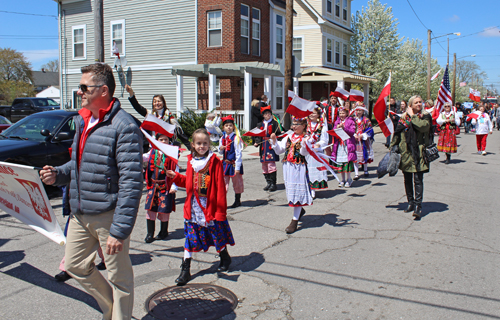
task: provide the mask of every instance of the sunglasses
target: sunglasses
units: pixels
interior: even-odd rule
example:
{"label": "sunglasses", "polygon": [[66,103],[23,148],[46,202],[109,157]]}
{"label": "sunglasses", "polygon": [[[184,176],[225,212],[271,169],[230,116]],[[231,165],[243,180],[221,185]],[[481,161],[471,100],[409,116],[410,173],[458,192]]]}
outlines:
{"label": "sunglasses", "polygon": [[78,86],[78,90],[79,89],[84,93],[88,91],[88,88],[93,87],[101,87],[105,85],[89,85],[79,84]]}

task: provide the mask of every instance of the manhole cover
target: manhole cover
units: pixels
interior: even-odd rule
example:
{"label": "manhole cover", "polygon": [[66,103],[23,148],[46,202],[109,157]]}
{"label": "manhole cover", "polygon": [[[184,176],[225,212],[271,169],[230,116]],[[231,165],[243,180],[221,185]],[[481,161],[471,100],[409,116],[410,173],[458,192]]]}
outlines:
{"label": "manhole cover", "polygon": [[232,312],[237,307],[238,299],[234,293],[220,286],[201,284],[190,284],[180,287],[178,286],[165,288],[151,295],[146,301],[145,307],[149,314],[158,319],[167,319],[172,320],[183,319],[195,319],[204,320],[217,319]]}

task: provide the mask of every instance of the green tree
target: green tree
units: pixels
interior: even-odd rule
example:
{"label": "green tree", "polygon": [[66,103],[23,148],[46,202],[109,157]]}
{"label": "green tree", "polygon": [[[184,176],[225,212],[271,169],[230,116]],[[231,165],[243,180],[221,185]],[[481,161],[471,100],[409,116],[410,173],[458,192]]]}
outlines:
{"label": "green tree", "polygon": [[59,60],[57,59],[53,60],[52,60],[41,66],[45,71],[54,72],[59,72]]}
{"label": "green tree", "polygon": [[14,99],[19,96],[30,96],[34,94],[32,83],[32,71],[30,62],[25,58],[23,54],[12,49],[8,48],[0,48],[0,99],[4,100],[6,103],[10,103]]}

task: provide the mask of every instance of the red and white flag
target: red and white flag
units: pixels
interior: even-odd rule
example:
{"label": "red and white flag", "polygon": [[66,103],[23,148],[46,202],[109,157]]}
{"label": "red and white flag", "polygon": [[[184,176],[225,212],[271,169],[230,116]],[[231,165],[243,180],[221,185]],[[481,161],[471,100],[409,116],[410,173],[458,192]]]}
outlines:
{"label": "red and white flag", "polygon": [[471,88],[470,87],[470,91],[469,98],[473,101],[480,102],[481,99],[480,92]]}
{"label": "red and white flag", "polygon": [[462,87],[464,87],[468,84],[465,82],[460,82],[459,86]]}
{"label": "red and white flag", "polygon": [[168,136],[170,138],[172,138],[174,134],[175,130],[175,125],[170,124],[158,118],[151,114],[147,114],[147,115],[142,124],[141,123],[141,128],[145,130],[153,131],[153,132]]}
{"label": "red and white flag", "polygon": [[317,104],[313,101],[309,101],[304,99],[297,96],[294,96],[287,109],[286,112],[292,115],[297,118],[304,118],[310,115],[313,111]]}
{"label": "red and white flag", "polygon": [[172,159],[175,163],[178,163],[179,151],[179,147],[166,144],[158,141],[152,137],[143,129],[141,129],[142,132],[153,148],[158,150],[168,157]]}
{"label": "red and white flag", "polygon": [[432,80],[436,79],[439,75],[441,71],[441,68],[437,73],[432,76],[430,80],[432,81]]}
{"label": "red and white flag", "polygon": [[390,94],[391,90],[391,73],[378,99],[373,108],[373,113],[385,137],[390,136],[394,131],[394,127],[391,119],[385,116],[385,112],[387,108],[387,100]]}
{"label": "red and white flag", "polygon": [[290,103],[292,100],[296,95],[294,91],[288,90],[288,99]]}
{"label": "red and white flag", "polygon": [[[327,156],[321,153],[317,153],[307,141],[305,143],[306,149],[311,156],[317,161],[323,164],[325,169],[329,171],[330,171],[336,180],[340,182],[339,178],[338,177],[335,172],[334,167],[329,164],[329,158],[327,159],[323,158],[323,156],[327,157]],[[324,171],[319,168],[317,169],[321,171]]]}
{"label": "red and white flag", "polygon": [[353,89],[350,90],[349,100],[352,101],[358,101],[363,102],[364,100],[364,93],[361,91]]}
{"label": "red and white flag", "polygon": [[261,129],[257,127],[243,134],[243,136],[263,137],[267,136],[266,135],[266,131],[263,129]]}
{"label": "red and white flag", "polygon": [[350,96],[349,92],[344,89],[340,87],[337,87],[335,91],[330,94],[334,96],[335,96],[344,100],[345,102],[349,97]]}
{"label": "red and white flag", "polygon": [[283,138],[291,134],[293,134],[293,131],[292,130],[288,130],[288,131],[282,134],[277,136],[277,138]]}
{"label": "red and white flag", "polygon": [[470,119],[475,119],[477,120],[482,114],[482,112],[480,111],[477,111],[473,112],[467,115],[467,118]]}

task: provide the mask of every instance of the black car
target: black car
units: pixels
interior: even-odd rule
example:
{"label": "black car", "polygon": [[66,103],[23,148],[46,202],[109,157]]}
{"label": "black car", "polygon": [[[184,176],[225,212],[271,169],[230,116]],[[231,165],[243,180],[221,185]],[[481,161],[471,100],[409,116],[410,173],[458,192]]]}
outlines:
{"label": "black car", "polygon": [[60,166],[70,160],[69,148],[71,147],[75,133],[75,125],[73,117],[79,113],[72,111],[56,110],[33,114],[17,122],[0,134],[0,161],[15,163],[36,167],[42,167],[45,165]]}

